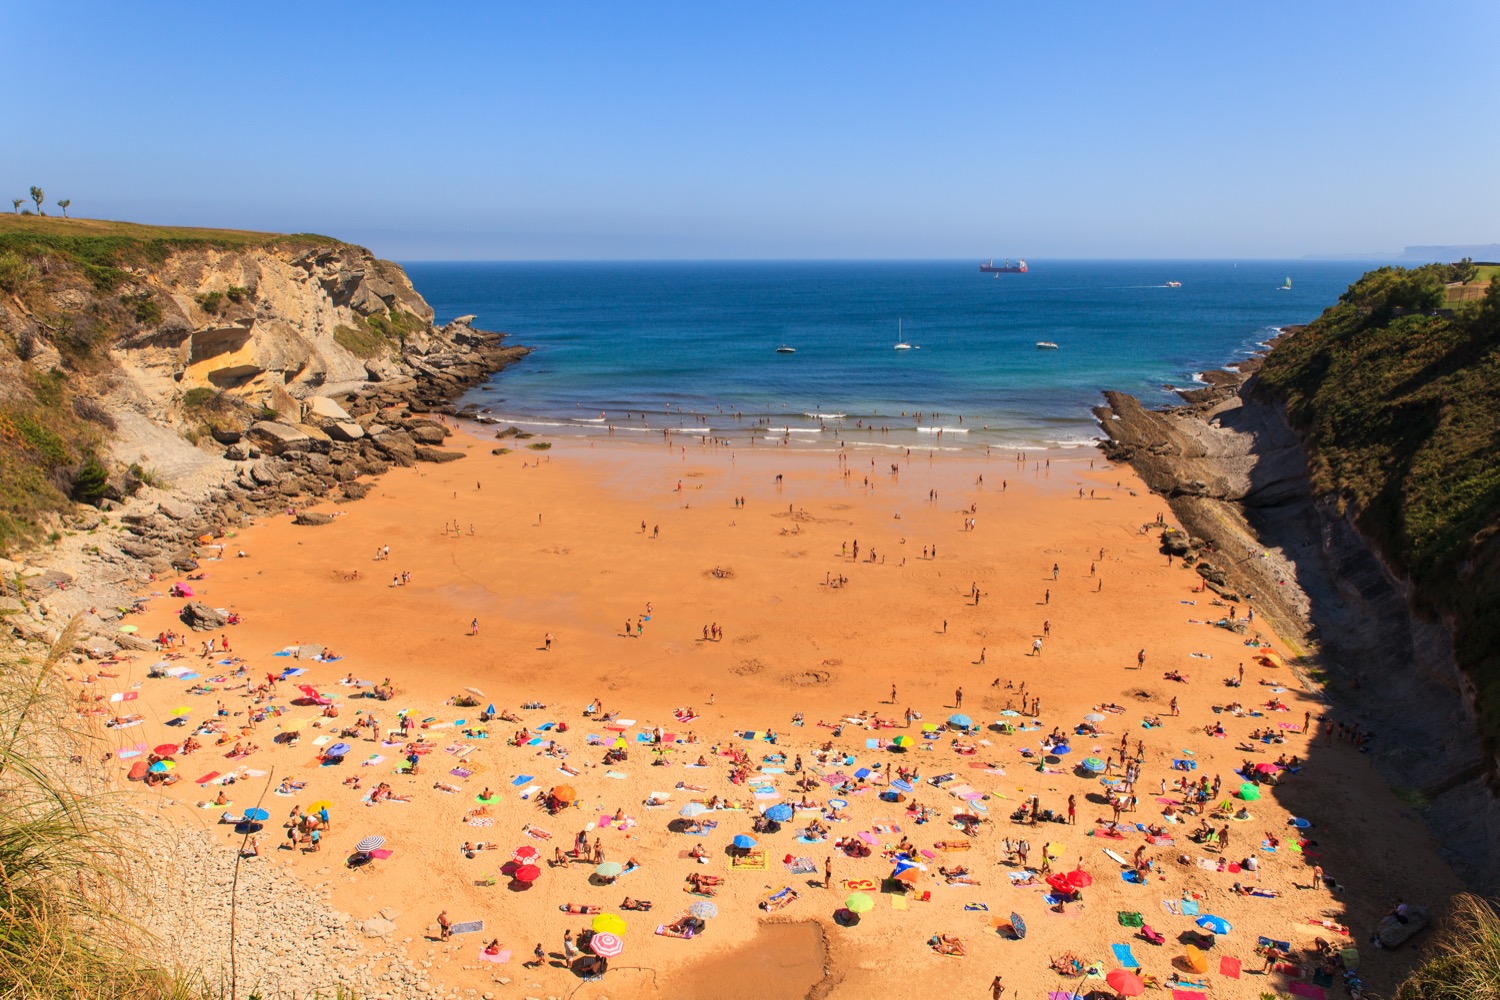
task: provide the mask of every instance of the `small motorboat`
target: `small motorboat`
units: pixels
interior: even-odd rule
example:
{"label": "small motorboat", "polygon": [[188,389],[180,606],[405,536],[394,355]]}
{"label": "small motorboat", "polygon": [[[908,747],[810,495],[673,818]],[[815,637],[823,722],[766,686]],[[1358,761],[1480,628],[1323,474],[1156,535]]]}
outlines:
{"label": "small motorboat", "polygon": [[1049,341],[1040,341],[1035,344],[1037,349],[1048,350],[1055,350],[1060,347],[1057,343]]}
{"label": "small motorboat", "polygon": [[1172,288],[1178,288],[1182,287],[1182,283],[1179,281],[1168,281],[1165,283],[1165,287]]}
{"label": "small motorboat", "polygon": [[776,353],[789,354],[796,353],[796,349],[787,345],[782,345],[776,348]]}

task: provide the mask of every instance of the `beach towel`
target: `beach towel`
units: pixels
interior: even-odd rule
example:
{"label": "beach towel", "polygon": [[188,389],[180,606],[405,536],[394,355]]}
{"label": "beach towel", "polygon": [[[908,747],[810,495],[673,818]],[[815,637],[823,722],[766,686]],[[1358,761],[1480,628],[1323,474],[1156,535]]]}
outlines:
{"label": "beach towel", "polygon": [[1286,941],[1279,941],[1263,936],[1258,936],[1258,945],[1263,948],[1270,946],[1274,946],[1279,950],[1288,952],[1292,949],[1290,943]]}
{"label": "beach towel", "polygon": [[458,934],[482,931],[484,928],[484,920],[462,922],[450,925],[450,934]]}
{"label": "beach towel", "polygon": [[728,868],[733,871],[766,871],[768,867],[767,854],[763,849],[759,851],[751,851],[743,855],[739,855],[729,858]]}
{"label": "beach towel", "polygon": [[220,775],[220,772],[216,771],[212,771],[207,774],[195,780],[198,785],[205,785]]}
{"label": "beach towel", "polygon": [[1311,998],[1311,1000],[1326,1000],[1326,990],[1322,987],[1309,983],[1296,982],[1287,987],[1292,994]]}
{"label": "beach towel", "polygon": [[379,849],[369,852],[369,857],[378,860],[383,860],[391,858],[394,853],[394,849]]}
{"label": "beach towel", "polygon": [[1142,967],[1132,952],[1129,944],[1112,944],[1111,949],[1118,964],[1126,969],[1134,969]]}
{"label": "beach towel", "polygon": [[1174,915],[1180,915],[1177,902],[1171,899],[1163,899],[1161,902],[1162,907],[1168,912]]}
{"label": "beach towel", "polygon": [[987,912],[989,908],[986,903],[980,902],[967,902],[964,906],[964,911],[982,911]]}
{"label": "beach towel", "polygon": [[1206,1000],[1206,993],[1194,991],[1178,989],[1172,990],[1172,1000]]}
{"label": "beach towel", "polygon": [[1145,878],[1141,873],[1133,870],[1130,870],[1121,872],[1122,881],[1132,884],[1140,885],[1145,884]]}
{"label": "beach towel", "polygon": [[1195,916],[1199,915],[1199,904],[1195,901],[1184,898],[1181,902],[1181,914],[1189,916]]}
{"label": "beach towel", "polygon": [[478,956],[480,961],[498,964],[504,964],[508,962],[512,954],[511,949],[503,949],[496,954],[492,955],[481,949]]}
{"label": "beach towel", "polygon": [[1234,979],[1240,979],[1242,964],[1240,959],[1230,956],[1221,956],[1219,972],[1223,976]]}
{"label": "beach towel", "polygon": [[1117,918],[1120,925],[1126,927],[1142,927],[1144,923],[1144,919],[1142,914],[1138,912],[1126,911],[1118,911]]}
{"label": "beach towel", "polygon": [[798,857],[785,864],[791,874],[811,874],[816,872],[817,868],[816,864],[812,858],[808,857]]}
{"label": "beach towel", "polygon": [[528,783],[534,780],[534,776],[526,775],[521,775],[513,779],[511,783],[514,787],[519,787]]}
{"label": "beach towel", "polygon": [[877,890],[877,882],[872,879],[848,879],[843,882],[847,890],[868,892]]}

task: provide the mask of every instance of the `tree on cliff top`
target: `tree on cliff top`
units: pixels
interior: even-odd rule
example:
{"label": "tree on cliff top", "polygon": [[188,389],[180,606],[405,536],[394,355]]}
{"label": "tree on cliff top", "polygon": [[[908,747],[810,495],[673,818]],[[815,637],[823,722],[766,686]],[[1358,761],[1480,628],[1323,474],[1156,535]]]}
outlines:
{"label": "tree on cliff top", "polygon": [[20,214],[20,207],[24,200],[23,198],[15,198],[13,201],[13,206],[15,214]]}
{"label": "tree on cliff top", "polygon": [[71,199],[61,199],[56,204],[63,210],[63,214],[66,219],[67,216],[67,210],[71,203]]}
{"label": "tree on cliff top", "polygon": [[30,191],[31,198],[35,203],[37,207],[37,213],[39,216],[44,214],[41,207],[45,197],[45,192],[40,186],[31,186]]}

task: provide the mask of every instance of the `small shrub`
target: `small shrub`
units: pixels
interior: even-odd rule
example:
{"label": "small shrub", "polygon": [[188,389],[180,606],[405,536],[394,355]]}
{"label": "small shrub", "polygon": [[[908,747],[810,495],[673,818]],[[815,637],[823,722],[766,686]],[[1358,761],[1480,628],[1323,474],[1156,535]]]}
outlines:
{"label": "small shrub", "polygon": [[216,291],[201,294],[196,297],[196,301],[203,310],[211,315],[219,313],[224,301],[224,293]]}
{"label": "small shrub", "polygon": [[79,502],[94,504],[104,496],[108,483],[108,470],[92,455],[87,458],[78,472],[73,484],[72,497]]}
{"label": "small shrub", "polygon": [[25,290],[34,277],[35,269],[29,260],[13,250],[0,253],[0,290],[13,294],[19,294]]}
{"label": "small shrub", "polygon": [[153,326],[161,323],[163,315],[160,305],[156,300],[153,292],[148,290],[137,293],[122,295],[119,301],[131,310],[136,322],[141,325]]}
{"label": "small shrub", "polygon": [[538,451],[542,451],[549,450],[552,446],[550,442],[535,442],[527,445],[526,447],[531,450]]}
{"label": "small shrub", "polygon": [[182,402],[183,408],[190,411],[206,409],[213,403],[217,394],[213,388],[207,387],[196,387],[186,391],[183,395]]}
{"label": "small shrub", "polygon": [[361,323],[358,327],[341,324],[335,327],[334,341],[357,357],[364,358],[374,358],[386,353],[390,345],[381,334],[373,329],[367,324]]}
{"label": "small shrub", "polygon": [[242,302],[252,294],[252,290],[241,286],[230,285],[224,295],[232,302],[238,304]]}
{"label": "small shrub", "polygon": [[17,339],[16,353],[19,360],[24,361],[30,361],[36,354],[38,346],[38,339],[34,328],[29,325],[22,330]]}

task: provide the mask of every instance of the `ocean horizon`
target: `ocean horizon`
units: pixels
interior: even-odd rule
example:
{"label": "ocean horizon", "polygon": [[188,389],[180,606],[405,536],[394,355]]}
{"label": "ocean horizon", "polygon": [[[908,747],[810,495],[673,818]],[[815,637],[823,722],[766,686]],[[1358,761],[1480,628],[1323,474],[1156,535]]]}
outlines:
{"label": "ocean horizon", "polygon": [[1026,274],[981,274],[977,261],[884,261],[412,262],[402,265],[442,322],[473,313],[477,327],[504,332],[533,353],[463,397],[488,420],[538,433],[641,435],[682,434],[818,446],[944,449],[1090,446],[1103,435],[1092,412],[1105,390],[1127,391],[1152,407],[1176,401],[1170,386],[1188,386],[1206,372],[1252,355],[1283,327],[1312,320],[1369,267],[1363,261],[1029,260]]}

